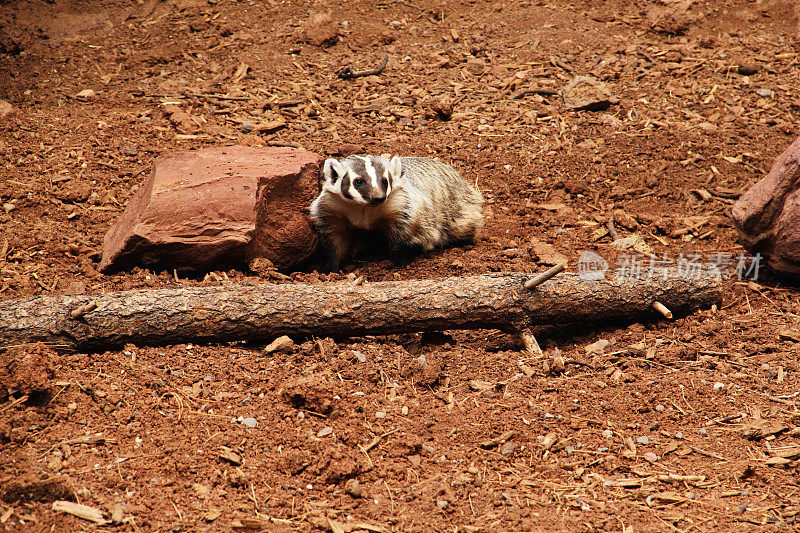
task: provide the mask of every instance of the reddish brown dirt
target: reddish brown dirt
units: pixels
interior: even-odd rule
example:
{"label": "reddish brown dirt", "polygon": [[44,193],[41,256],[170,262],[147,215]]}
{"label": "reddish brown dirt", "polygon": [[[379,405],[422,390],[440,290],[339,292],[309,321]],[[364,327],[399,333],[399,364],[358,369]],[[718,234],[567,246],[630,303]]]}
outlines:
{"label": "reddish brown dirt", "polygon": [[[96,272],[100,243],[156,157],[170,151],[233,143],[293,145],[328,154],[349,142],[375,153],[436,156],[452,164],[484,191],[491,213],[484,235],[475,245],[426,255],[401,270],[384,260],[356,262],[340,275],[295,274],[281,282],[337,280],[349,272],[371,280],[546,268],[548,255],[534,237],[567,256],[574,271],[580,251],[594,248],[614,265],[617,255],[603,229],[612,213],[621,238],[637,233],[658,255],[742,253],[724,213],[734,195],[761,177],[774,159],[798,134],[800,80],[798,12],[785,0],[662,1],[404,1],[302,2],[210,0],[132,1],[0,1],[0,97],[15,109],[0,121],[1,182],[0,294],[3,298],[226,282],[221,273],[203,280],[141,270],[106,276]],[[83,519],[52,510],[52,500],[69,499],[103,510],[113,530],[547,531],[784,530],[800,511],[797,481],[799,303],[796,290],[762,273],[757,283],[727,281],[723,306],[685,318],[615,327],[545,328],[535,332],[546,355],[528,355],[517,338],[491,331],[353,339],[298,339],[290,352],[265,354],[262,346],[238,345],[138,347],[92,354],[51,352],[43,346],[21,347],[4,355],[0,409],[0,523],[6,531],[67,531],[94,527]],[[567,111],[556,96],[514,95],[526,88],[556,89],[585,73],[602,80],[618,102],[604,111]],[[341,81],[333,74],[348,63],[360,68],[377,64],[386,53],[391,58],[383,75]],[[484,450],[480,442],[513,430],[508,443]],[[244,269],[225,273],[232,280],[259,280]],[[242,134],[242,123],[270,126],[259,134]],[[602,338],[612,343],[598,353],[586,348]],[[453,104],[452,119],[443,122],[436,112]],[[554,357],[557,348],[568,362],[562,374]]]}

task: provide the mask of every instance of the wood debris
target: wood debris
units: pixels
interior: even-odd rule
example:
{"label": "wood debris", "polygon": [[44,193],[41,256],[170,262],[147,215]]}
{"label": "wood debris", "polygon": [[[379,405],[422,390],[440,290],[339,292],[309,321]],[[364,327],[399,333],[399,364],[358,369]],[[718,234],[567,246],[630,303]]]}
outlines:
{"label": "wood debris", "polygon": [[104,525],[109,523],[109,521],[105,519],[102,511],[93,507],[68,501],[58,500],[53,502],[52,507],[54,511],[63,512],[73,515],[100,525]]}

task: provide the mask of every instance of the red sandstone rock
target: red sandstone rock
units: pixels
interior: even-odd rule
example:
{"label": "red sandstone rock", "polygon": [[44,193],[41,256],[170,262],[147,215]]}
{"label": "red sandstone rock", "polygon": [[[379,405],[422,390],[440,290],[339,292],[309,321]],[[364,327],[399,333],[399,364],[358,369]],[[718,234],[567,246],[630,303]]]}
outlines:
{"label": "red sandstone rock", "polygon": [[333,46],[338,41],[338,24],[326,13],[317,13],[311,15],[303,24],[303,41],[314,46],[325,48]]}
{"label": "red sandstone rock", "polygon": [[732,218],[739,235],[739,242],[752,254],[761,253],[766,265],[776,272],[795,275],[800,274],[800,137],[783,154],[778,157],[769,173],[745,193],[732,208]]}
{"label": "red sandstone rock", "polygon": [[104,238],[101,271],[109,272],[137,266],[185,270],[223,269],[247,262],[257,257],[266,257],[280,269],[289,269],[310,258],[319,243],[307,215],[307,207],[318,193],[320,157],[315,153],[289,148],[265,148],[234,146],[174,153],[156,159],[152,173],[130,201],[126,209]]}

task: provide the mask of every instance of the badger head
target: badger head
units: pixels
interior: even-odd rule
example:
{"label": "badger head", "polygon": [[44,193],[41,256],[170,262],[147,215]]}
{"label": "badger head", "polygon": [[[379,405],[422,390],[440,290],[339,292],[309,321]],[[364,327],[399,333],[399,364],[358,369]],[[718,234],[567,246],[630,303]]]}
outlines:
{"label": "badger head", "polygon": [[396,156],[389,159],[373,156],[350,156],[341,160],[333,159],[327,159],[324,164],[323,171],[323,190],[337,195],[349,201],[360,204],[375,205],[383,203],[398,186],[402,172],[402,163],[400,158]]}

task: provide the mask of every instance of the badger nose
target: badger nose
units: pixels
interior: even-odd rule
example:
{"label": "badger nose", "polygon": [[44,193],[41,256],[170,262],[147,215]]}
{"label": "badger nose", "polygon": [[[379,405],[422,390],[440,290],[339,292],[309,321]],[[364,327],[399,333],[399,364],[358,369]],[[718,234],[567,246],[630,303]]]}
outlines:
{"label": "badger nose", "polygon": [[382,197],[374,197],[370,199],[371,203],[375,204],[379,204],[384,202],[386,199],[386,197],[384,196]]}

